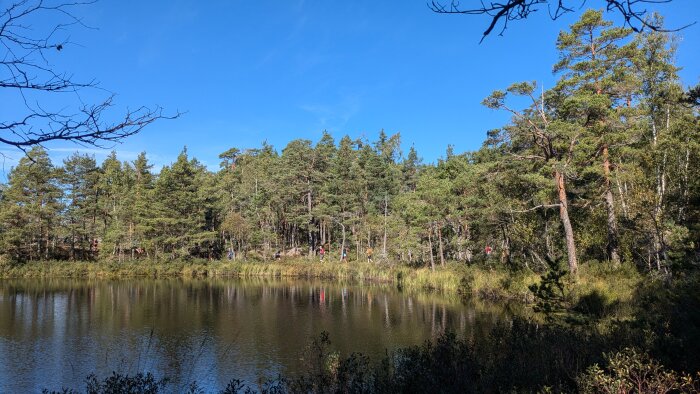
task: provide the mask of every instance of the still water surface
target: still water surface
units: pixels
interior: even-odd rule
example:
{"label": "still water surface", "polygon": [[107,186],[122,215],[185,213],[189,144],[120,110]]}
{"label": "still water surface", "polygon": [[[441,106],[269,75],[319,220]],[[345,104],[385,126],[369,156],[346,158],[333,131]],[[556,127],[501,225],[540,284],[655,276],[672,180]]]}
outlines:
{"label": "still water surface", "polygon": [[149,371],[160,377],[172,377],[172,391],[178,391],[194,379],[208,390],[222,389],[233,377],[255,384],[262,378],[294,373],[303,367],[302,354],[312,339],[325,330],[329,333],[333,348],[345,357],[355,350],[379,359],[388,350],[421,343],[438,335],[446,329],[475,340],[488,334],[495,323],[509,319],[510,313],[504,308],[479,304],[463,304],[456,299],[437,294],[401,292],[389,286],[327,283],[319,281],[218,279],[200,280],[131,280],[109,281],[66,280],[0,280],[0,393],[40,392],[42,388],[84,388],[84,377],[91,373],[103,378],[115,371],[122,373]]}

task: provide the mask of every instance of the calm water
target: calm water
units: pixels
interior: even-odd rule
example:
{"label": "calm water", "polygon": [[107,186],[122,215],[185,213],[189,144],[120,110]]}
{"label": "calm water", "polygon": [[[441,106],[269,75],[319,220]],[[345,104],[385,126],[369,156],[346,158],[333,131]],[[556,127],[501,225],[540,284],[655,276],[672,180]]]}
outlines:
{"label": "calm water", "polygon": [[173,378],[173,391],[193,380],[212,390],[222,388],[233,377],[255,383],[261,378],[293,373],[303,367],[300,358],[311,339],[326,330],[330,335],[333,349],[346,356],[353,351],[361,351],[376,358],[397,347],[419,344],[449,329],[463,336],[477,339],[487,334],[496,322],[508,319],[509,313],[503,309],[477,304],[464,305],[457,300],[434,294],[400,292],[388,286],[352,285],[296,280],[260,280],[217,279],[213,280],[131,280],[109,281],[55,280],[0,280],[0,393],[39,392],[43,388],[84,388],[84,377],[93,372],[102,378],[114,371],[125,373],[148,371]]}

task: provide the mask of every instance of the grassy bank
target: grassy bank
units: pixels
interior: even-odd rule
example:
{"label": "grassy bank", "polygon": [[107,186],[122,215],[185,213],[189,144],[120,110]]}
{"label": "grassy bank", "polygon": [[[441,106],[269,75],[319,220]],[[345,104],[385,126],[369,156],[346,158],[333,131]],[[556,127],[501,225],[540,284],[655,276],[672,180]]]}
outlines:
{"label": "grassy bank", "polygon": [[[0,278],[99,278],[108,279],[146,277],[157,278],[180,277],[280,277],[313,278],[348,281],[389,283],[408,289],[424,289],[451,292],[456,292],[462,284],[462,278],[467,277],[472,278],[475,291],[480,291],[484,294],[495,294],[507,281],[508,273],[500,271],[490,271],[455,263],[448,264],[433,271],[426,268],[412,268],[395,264],[356,262],[344,263],[311,261],[304,259],[296,259],[274,262],[203,260],[161,262],[145,260],[129,261],[120,263],[107,261],[89,262],[47,261],[0,265]],[[522,295],[528,290],[524,281],[520,287],[507,289]],[[534,274],[529,280],[535,280]]]}
{"label": "grassy bank", "polygon": [[[77,278],[100,279],[135,278],[156,278],[257,277],[269,277],[317,278],[344,281],[388,283],[407,290],[429,290],[453,293],[491,300],[514,300],[529,302],[533,300],[529,286],[539,281],[540,276],[532,271],[511,272],[478,266],[470,266],[460,263],[449,263],[432,271],[427,268],[412,268],[397,264],[356,262],[343,263],[311,261],[302,258],[271,262],[214,260],[166,261],[140,260],[120,262],[107,261],[89,262],[52,261],[29,262],[20,264],[0,263],[0,278]],[[624,303],[630,299],[640,280],[639,275],[631,269],[612,269],[600,264],[583,265],[576,281],[570,284],[567,296],[571,302],[592,293],[602,296],[607,303]]]}

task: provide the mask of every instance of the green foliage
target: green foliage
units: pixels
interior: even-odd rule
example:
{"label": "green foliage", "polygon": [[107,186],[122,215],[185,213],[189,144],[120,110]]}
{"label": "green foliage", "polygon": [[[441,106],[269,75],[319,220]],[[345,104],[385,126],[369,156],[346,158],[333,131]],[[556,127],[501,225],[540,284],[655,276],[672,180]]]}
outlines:
{"label": "green foliage", "polygon": [[580,297],[575,306],[574,304],[573,310],[586,315],[593,316],[597,318],[603,317],[606,313],[606,309],[608,308],[609,300],[605,294],[594,289],[593,291]]}
{"label": "green foliage", "polygon": [[647,354],[632,348],[627,348],[622,351],[606,356],[607,367],[604,371],[596,364],[590,367],[579,379],[580,390],[584,393],[657,393],[678,392],[691,393],[700,391],[700,376],[693,378],[692,376],[668,370],[662,365]]}
{"label": "green foliage", "polygon": [[59,238],[58,227],[62,205],[62,192],[59,186],[58,173],[50,160],[46,151],[40,147],[35,147],[28,151],[26,156],[21,159],[17,167],[12,169],[8,177],[9,182],[2,195],[2,206],[0,210],[0,250],[10,258],[19,261],[47,258],[61,252],[54,246]]}
{"label": "green foliage", "polygon": [[560,264],[555,261],[549,261],[549,269],[541,278],[540,283],[531,285],[529,288],[535,297],[535,311],[544,313],[550,321],[555,319],[557,315],[563,312],[567,309],[568,303],[566,278],[568,274],[566,270],[562,269]]}
{"label": "green foliage", "polygon": [[643,287],[638,290],[638,307],[634,329],[646,333],[639,341],[639,347],[654,349],[653,355],[667,365],[673,368],[689,371],[695,371],[700,370],[700,344],[697,340],[700,336],[700,276],[696,271],[688,274],[684,274],[672,280],[651,280]]}

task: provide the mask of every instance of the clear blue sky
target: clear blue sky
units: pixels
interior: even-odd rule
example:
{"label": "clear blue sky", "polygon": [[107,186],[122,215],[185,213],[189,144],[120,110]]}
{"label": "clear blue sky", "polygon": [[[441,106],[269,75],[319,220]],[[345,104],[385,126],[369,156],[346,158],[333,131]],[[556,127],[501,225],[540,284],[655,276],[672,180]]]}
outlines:
{"label": "clear blue sky", "polygon": [[[402,135],[404,152],[413,144],[427,163],[442,157],[448,144],[454,145],[456,153],[479,148],[487,130],[504,124],[508,116],[483,108],[479,102],[493,90],[506,87],[514,81],[535,80],[551,88],[555,79],[550,70],[558,55],[554,46],[557,33],[576,20],[580,12],[553,22],[543,11],[525,21],[512,23],[502,38],[495,34],[478,44],[489,19],[480,16],[438,15],[431,12],[424,1],[366,1],[301,1],[114,1],[102,0],[95,4],[76,8],[75,13],[96,29],[70,28],[71,41],[80,44],[67,47],[51,60],[52,64],[82,80],[97,79],[102,87],[118,94],[117,101],[121,108],[159,104],[170,112],[187,111],[180,119],[155,123],[139,134],[114,147],[122,160],[130,160],[143,150],[158,167],[172,162],[185,144],[191,154],[214,170],[218,169],[218,154],[231,147],[256,147],[265,139],[280,151],[290,139],[305,138],[316,142],[325,128],[338,140],[343,134],[374,139],[380,129]],[[683,30],[677,58],[684,86],[700,83],[700,24]],[[674,28],[700,19],[700,3],[696,0],[675,0],[669,4],[655,6],[666,16],[667,25]],[[64,143],[47,145],[56,163],[74,150],[92,151]],[[22,153],[0,148],[6,155],[5,172]],[[587,0],[590,6],[602,5],[602,1]],[[99,162],[108,152],[96,151]]]}

